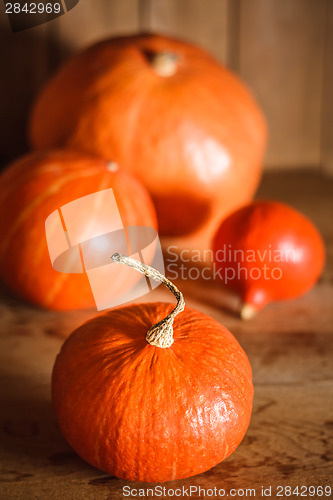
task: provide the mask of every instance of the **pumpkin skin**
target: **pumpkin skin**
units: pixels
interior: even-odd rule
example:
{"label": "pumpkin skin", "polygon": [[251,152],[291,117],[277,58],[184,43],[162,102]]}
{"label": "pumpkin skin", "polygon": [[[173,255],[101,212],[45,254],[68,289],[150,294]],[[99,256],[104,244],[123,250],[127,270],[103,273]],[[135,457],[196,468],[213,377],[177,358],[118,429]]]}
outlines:
{"label": "pumpkin skin", "polygon": [[89,321],[76,330],[65,342],[56,360],[52,377],[52,394],[54,410],[62,433],[68,442],[81,457],[92,465],[119,478],[139,481],[160,482],[188,477],[206,471],[230,455],[240,443],[249,424],[252,409],[253,391],[251,368],[245,353],[229,331],[213,319],[195,310],[188,308],[174,319],[174,342],[171,347],[165,349],[149,345],[144,337],[150,327],[170,313],[174,306],[166,303],[146,303],[114,309]]}
{"label": "pumpkin skin", "polygon": [[[305,293],[312,288],[318,279],[323,269],[325,260],[325,248],[322,238],[315,226],[302,214],[291,207],[279,202],[260,200],[247,205],[229,215],[221,224],[216,234],[213,244],[215,263],[218,269],[229,268],[235,272],[235,276],[227,281],[227,286],[237,292],[246,306],[245,316],[263,308],[267,303],[277,300],[289,299],[297,297]],[[225,254],[227,258],[222,263],[218,253],[222,249],[226,249]],[[253,249],[256,253],[256,260],[252,260],[249,250],[253,256]],[[261,273],[252,270],[256,268],[261,269]],[[238,273],[239,266],[245,269]],[[228,249],[232,251],[230,260]],[[234,255],[235,250],[241,251]],[[265,271],[264,266],[270,269]],[[277,271],[272,270],[277,267]]]}
{"label": "pumpkin skin", "polygon": [[0,277],[14,293],[29,302],[42,307],[61,310],[96,307],[95,302],[86,273],[73,274],[57,272],[52,266],[47,245],[45,230],[45,221],[50,214],[65,204],[84,196],[104,189],[113,188],[118,207],[124,226],[150,226],[156,228],[156,216],[152,202],[144,187],[129,174],[120,170],[111,171],[106,161],[72,151],[49,151],[30,154],[14,162],[0,177],[0,232],[1,236],[0,251]]}
{"label": "pumpkin skin", "polygon": [[[260,180],[262,158],[266,140],[266,126],[262,113],[248,90],[240,80],[203,50],[186,42],[154,34],[145,34],[111,39],[99,43],[78,54],[62,67],[40,95],[32,111],[29,130],[32,148],[71,147],[107,158],[112,158],[141,180],[152,196],[157,212],[160,234],[170,236],[198,235],[209,244],[222,216],[251,199]],[[151,61],[155,54],[168,53],[178,56],[175,74],[163,77]]]}

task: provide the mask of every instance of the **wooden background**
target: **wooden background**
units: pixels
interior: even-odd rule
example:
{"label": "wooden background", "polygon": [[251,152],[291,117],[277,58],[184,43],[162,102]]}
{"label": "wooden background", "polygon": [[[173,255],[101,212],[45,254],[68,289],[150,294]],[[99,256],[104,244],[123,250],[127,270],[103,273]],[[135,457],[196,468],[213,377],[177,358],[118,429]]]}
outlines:
{"label": "wooden background", "polygon": [[[270,137],[266,160],[266,171],[258,193],[261,198],[278,199],[293,206],[314,221],[324,238],[328,260],[321,281],[310,293],[296,300],[271,304],[246,324],[233,314],[227,296],[214,281],[185,281],[179,284],[189,305],[212,316],[231,330],[248,354],[253,369],[255,388],[254,410],[250,428],[242,444],[230,458],[206,473],[170,486],[191,484],[203,487],[255,488],[259,497],[261,487],[284,485],[332,485],[333,469],[332,441],[333,409],[333,308],[333,230],[330,216],[333,211],[333,180],[317,174],[333,172],[333,0],[81,0],[75,8],[63,16],[39,27],[13,34],[0,0],[0,165],[27,150],[25,139],[26,118],[33,99],[48,78],[65,59],[82,47],[104,37],[143,30],[154,30],[183,37],[202,45],[241,76],[251,88],[263,108],[269,123]],[[73,452],[61,436],[51,410],[50,381],[52,365],[63,340],[71,330],[97,311],[56,313],[39,310],[23,303],[8,294],[0,285],[0,404],[0,500],[68,500],[80,498],[87,500],[114,500],[122,498],[123,482],[90,467]],[[159,288],[149,296],[149,300],[170,300],[170,293]]]}
{"label": "wooden background", "polygon": [[18,33],[12,33],[1,1],[0,12],[0,66],[1,70],[0,93],[0,156],[3,164],[27,150],[25,135],[27,114],[33,98],[49,77],[64,60],[77,50],[103,37],[145,30],[153,30],[182,37],[200,44],[239,74],[251,88],[267,116],[270,132],[269,145],[265,162],[266,168],[307,168],[333,173],[333,0],[81,0],[75,8],[63,16],[43,25]]}

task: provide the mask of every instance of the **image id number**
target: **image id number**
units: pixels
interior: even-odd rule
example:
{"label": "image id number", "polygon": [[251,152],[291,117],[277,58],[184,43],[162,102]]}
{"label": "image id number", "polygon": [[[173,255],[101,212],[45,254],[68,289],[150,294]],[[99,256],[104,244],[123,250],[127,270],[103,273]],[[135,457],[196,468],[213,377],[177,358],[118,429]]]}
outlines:
{"label": "image id number", "polygon": [[277,486],[276,493],[276,497],[289,497],[293,496],[306,497],[330,497],[332,490],[330,486],[298,486],[294,487],[288,486]]}
{"label": "image id number", "polygon": [[29,14],[41,14],[45,13],[50,14],[52,13],[59,14],[61,10],[61,4],[58,2],[53,3],[49,2],[45,4],[40,2],[41,3],[26,3],[22,5],[17,2],[11,3],[13,2],[6,2],[5,6],[6,10],[6,14],[18,14],[22,13]]}

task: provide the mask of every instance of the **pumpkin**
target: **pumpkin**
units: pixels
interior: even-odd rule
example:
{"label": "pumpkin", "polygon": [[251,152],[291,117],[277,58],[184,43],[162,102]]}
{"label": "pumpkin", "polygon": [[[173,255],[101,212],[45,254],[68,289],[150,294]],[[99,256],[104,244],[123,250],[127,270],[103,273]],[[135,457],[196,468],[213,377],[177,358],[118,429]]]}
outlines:
{"label": "pumpkin", "polygon": [[233,74],[203,50],[189,43],[154,34],[144,34],[110,39],[99,43],[74,56],[50,81],[37,99],[32,111],[29,129],[30,142],[33,148],[71,147],[109,159],[113,159],[141,180],[152,196],[157,212],[160,235],[175,236],[191,235],[209,243],[223,215],[251,199],[260,180],[262,158],[266,140],[266,126],[262,113],[246,86]]}
{"label": "pumpkin", "polygon": [[231,454],[241,442],[249,423],[252,409],[253,391],[251,368],[246,355],[232,334],[215,320],[191,308],[184,308],[183,296],[176,287],[158,272],[131,259],[115,254],[112,260],[131,266],[150,277],[163,282],[177,296],[177,307],[162,302],[134,304],[110,310],[85,323],[68,337],[56,359],[52,377],[52,394],[54,410],[62,433],[68,442],[81,457],[94,466],[119,478],[139,481],[160,482],[188,477],[206,471]]}
{"label": "pumpkin", "polygon": [[325,259],[325,250],[323,241],[320,234],[314,225],[305,216],[286,204],[278,202],[261,200],[253,202],[230,214],[221,224],[215,236],[213,244],[215,262],[217,273],[224,281],[227,286],[238,293],[243,303],[241,314],[244,319],[249,318],[271,301],[295,298],[305,293],[313,287],[322,272]]}
{"label": "pumpkin", "polygon": [[[67,309],[95,307],[95,302],[86,272],[71,273],[72,263],[69,256],[63,264],[64,269],[69,268],[69,272],[58,272],[52,266],[45,234],[45,222],[50,215],[71,201],[112,187],[121,218],[124,226],[147,226],[156,227],[156,217],[152,202],[144,187],[129,174],[118,169],[116,165],[91,156],[69,151],[49,151],[32,153],[16,161],[4,171],[0,177],[0,232],[1,236],[0,249],[0,277],[16,295],[36,305],[52,309]],[[87,216],[87,225],[94,223],[94,211]],[[123,292],[115,286],[114,293]]]}

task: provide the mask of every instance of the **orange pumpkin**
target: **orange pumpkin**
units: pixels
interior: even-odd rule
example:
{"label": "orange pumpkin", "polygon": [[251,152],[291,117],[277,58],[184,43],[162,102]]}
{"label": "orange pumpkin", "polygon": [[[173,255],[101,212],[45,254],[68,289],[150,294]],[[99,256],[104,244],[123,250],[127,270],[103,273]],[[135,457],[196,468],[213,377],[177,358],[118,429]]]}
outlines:
{"label": "orange pumpkin", "polygon": [[[45,222],[50,214],[64,205],[81,197],[107,189],[112,188],[124,226],[147,226],[156,227],[156,217],[152,202],[144,187],[129,174],[118,169],[114,164],[80,153],[65,151],[55,151],[30,154],[13,163],[0,177],[0,232],[1,236],[0,249],[0,276],[10,289],[24,299],[37,305],[52,309],[66,309],[95,307],[95,302],[86,273],[75,274],[58,272],[52,267],[45,234]],[[87,222],[93,219],[93,212]]]}
{"label": "orange pumpkin", "polygon": [[325,260],[325,247],[320,234],[314,225],[303,215],[289,206],[279,202],[267,201],[255,201],[230,214],[221,224],[216,234],[213,245],[216,267],[227,286],[238,293],[244,304],[241,313],[244,319],[252,316],[269,302],[297,297],[307,292],[317,281],[323,269]]}
{"label": "orange pumpkin", "polygon": [[[176,308],[167,303],[135,304],[111,310],[89,321],[74,331],[64,344],[54,366],[52,381],[52,392],[54,409],[62,434],[80,456],[95,467],[123,479],[140,481],[159,482],[184,478],[206,471],[230,455],[240,443],[248,427],[252,410],[253,390],[251,368],[245,353],[231,333],[215,320],[193,309],[187,308],[177,316],[184,307],[181,294],[165,277],[163,281],[177,296],[179,302]],[[141,271],[152,277],[148,267]]]}
{"label": "orange pumpkin", "polygon": [[124,168],[139,178],[150,192],[156,207],[161,235],[180,236],[199,233],[209,241],[222,216],[251,199],[260,180],[262,159],[266,138],[266,128],[262,113],[248,90],[240,80],[203,50],[185,42],[153,34],[146,34],[111,39],[97,44],[78,54],[63,67],[48,84],[37,100],[32,113],[29,132],[32,146],[37,149],[56,147],[73,147],[108,159],[113,158]]}

